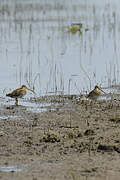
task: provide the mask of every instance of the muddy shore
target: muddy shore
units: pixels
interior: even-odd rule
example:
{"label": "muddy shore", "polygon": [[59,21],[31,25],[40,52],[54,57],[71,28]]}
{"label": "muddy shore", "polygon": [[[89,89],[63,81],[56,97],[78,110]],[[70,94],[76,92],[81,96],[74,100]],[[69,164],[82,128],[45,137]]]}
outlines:
{"label": "muddy shore", "polygon": [[23,104],[18,106],[10,105],[1,105],[0,116],[0,179],[9,180],[17,179],[30,180],[35,180],[39,179],[44,180],[65,180],[69,179],[74,180],[108,180],[119,179],[120,175],[120,100],[114,100],[91,102],[87,100],[78,100],[70,99],[57,103],[55,106],[53,102],[48,108],[47,111],[41,112],[36,112],[28,111],[27,107]]}

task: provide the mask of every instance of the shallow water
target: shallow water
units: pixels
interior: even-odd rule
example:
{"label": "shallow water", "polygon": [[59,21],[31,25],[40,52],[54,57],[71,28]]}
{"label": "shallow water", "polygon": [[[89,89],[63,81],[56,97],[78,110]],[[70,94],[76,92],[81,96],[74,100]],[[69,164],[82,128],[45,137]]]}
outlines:
{"label": "shallow water", "polygon": [[[34,101],[30,101],[30,99],[26,99],[28,98],[24,99],[19,99],[19,103],[18,108],[20,107],[27,110],[28,111],[30,111],[34,113],[38,113],[46,111],[51,111],[56,110],[57,106],[61,104],[54,103],[53,105],[53,103],[49,103],[45,102],[42,103],[38,101],[39,102]],[[2,109],[5,105],[6,107],[7,105],[8,109],[14,107],[12,108],[16,107],[17,109],[17,106],[15,106],[15,100],[13,99],[8,99],[6,102],[6,98],[2,98],[0,102],[0,106]],[[0,116],[0,119],[17,118],[16,117],[20,118],[22,117],[14,116],[6,116],[2,115],[4,116]]]}
{"label": "shallow water", "polygon": [[55,165],[60,165],[64,163],[61,161],[47,160],[37,160],[39,161],[35,161],[31,163],[18,165],[2,165],[4,166],[0,165],[0,171],[5,172],[23,172],[21,171],[25,172],[29,172],[32,167],[39,166],[42,164]]}
{"label": "shallow water", "polygon": [[22,118],[18,116],[0,116],[0,120],[3,120],[11,118]]}
{"label": "shallow water", "polygon": [[19,172],[23,171],[22,168],[18,168],[17,166],[10,165],[12,166],[0,166],[0,171],[5,172]]}
{"label": "shallow water", "polygon": [[[90,0],[83,1],[79,0],[73,1],[62,0],[60,1],[56,0],[50,1],[46,0],[36,1],[31,0],[23,1],[15,1],[8,0],[4,1],[0,1],[0,18],[1,22],[0,27],[0,38],[1,42],[0,49],[0,93],[3,95],[13,89],[18,87],[22,84],[29,84],[32,88],[34,85],[37,96],[51,93],[55,94],[67,94],[71,93],[78,94],[82,92],[90,90],[96,83],[104,87],[119,83],[119,68],[120,64],[119,59],[119,52],[120,24],[119,20],[120,18],[120,14],[119,10],[120,2],[117,0],[104,0],[100,1]],[[79,33],[73,34],[67,32],[65,27],[70,25],[73,23],[83,23],[83,33],[79,37]],[[84,32],[84,28],[88,27],[89,31]],[[31,93],[29,96],[33,96]]]}

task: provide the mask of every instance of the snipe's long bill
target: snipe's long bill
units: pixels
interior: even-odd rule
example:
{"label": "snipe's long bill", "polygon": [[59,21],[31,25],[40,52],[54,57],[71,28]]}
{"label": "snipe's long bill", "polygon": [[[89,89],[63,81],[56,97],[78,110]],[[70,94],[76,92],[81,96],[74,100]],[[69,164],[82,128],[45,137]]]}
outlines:
{"label": "snipe's long bill", "polygon": [[23,85],[19,88],[18,88],[7,94],[5,95],[12,98],[16,98],[14,99],[16,100],[15,105],[18,105],[18,98],[21,98],[26,95],[27,91],[28,90],[33,91],[30,89],[26,87],[28,86],[25,85]]}

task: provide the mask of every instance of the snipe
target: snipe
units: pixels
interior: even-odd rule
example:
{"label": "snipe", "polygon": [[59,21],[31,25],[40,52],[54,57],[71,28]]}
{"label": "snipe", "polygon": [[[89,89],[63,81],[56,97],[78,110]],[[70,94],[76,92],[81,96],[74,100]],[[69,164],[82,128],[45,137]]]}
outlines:
{"label": "snipe", "polygon": [[27,91],[28,90],[33,91],[31,89],[27,88],[27,86],[26,85],[22,85],[21,87],[16,89],[10,93],[6,94],[6,96],[8,96],[12,98],[15,98],[16,102],[15,101],[15,105],[18,105],[18,98],[21,98],[26,95]]}
{"label": "snipe", "polygon": [[105,93],[100,87],[96,85],[92,91],[87,95],[87,98],[94,100],[97,100],[101,93],[101,91]]}

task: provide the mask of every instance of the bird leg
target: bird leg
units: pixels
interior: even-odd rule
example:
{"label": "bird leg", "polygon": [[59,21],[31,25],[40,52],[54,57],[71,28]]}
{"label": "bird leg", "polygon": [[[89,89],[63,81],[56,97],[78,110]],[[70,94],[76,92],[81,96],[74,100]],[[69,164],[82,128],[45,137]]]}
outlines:
{"label": "bird leg", "polygon": [[18,99],[16,97],[15,101],[16,99],[15,105],[18,106]]}

